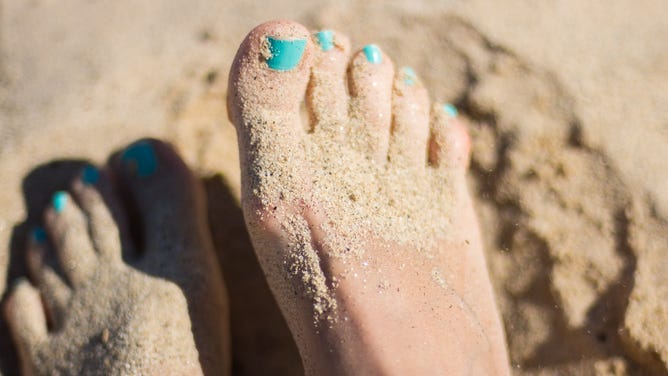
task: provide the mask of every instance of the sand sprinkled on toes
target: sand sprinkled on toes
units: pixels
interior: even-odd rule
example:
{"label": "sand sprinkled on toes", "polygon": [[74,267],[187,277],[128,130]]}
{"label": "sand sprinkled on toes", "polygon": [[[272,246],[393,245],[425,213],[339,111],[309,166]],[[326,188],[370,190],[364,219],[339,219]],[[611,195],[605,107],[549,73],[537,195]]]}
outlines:
{"label": "sand sprinkled on toes", "polygon": [[[351,259],[363,260],[371,238],[383,244],[396,245],[413,250],[415,257],[433,258],[437,251],[436,242],[447,238],[450,226],[449,215],[452,211],[452,190],[446,172],[430,167],[427,162],[416,166],[374,160],[365,148],[366,143],[364,139],[368,126],[357,116],[340,123],[331,121],[314,125],[312,132],[299,136],[283,134],[290,130],[283,124],[300,121],[297,114],[281,114],[258,109],[247,111],[246,121],[255,123],[247,135],[253,162],[247,172],[253,194],[264,208],[274,212],[280,219],[282,232],[286,235],[288,244],[282,259],[282,268],[293,278],[294,286],[313,302],[314,321],[336,320],[334,290],[341,275],[332,275],[331,264],[352,264]],[[345,129],[343,137],[334,137],[332,130]],[[426,156],[426,144],[423,149],[414,151]],[[266,128],[254,133],[260,127],[271,127],[269,133]],[[291,208],[283,214],[283,205]],[[279,140],[294,140],[283,144]],[[336,118],[326,114],[325,119]]]}

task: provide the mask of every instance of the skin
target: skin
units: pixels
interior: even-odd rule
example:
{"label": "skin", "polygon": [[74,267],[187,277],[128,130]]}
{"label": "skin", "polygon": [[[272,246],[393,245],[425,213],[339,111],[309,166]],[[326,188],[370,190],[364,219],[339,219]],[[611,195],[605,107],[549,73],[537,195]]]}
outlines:
{"label": "skin", "polygon": [[144,140],[151,146],[157,161],[157,169],[149,176],[139,176],[135,167],[116,158],[100,174],[99,181],[87,185],[79,178],[74,180],[67,194],[67,203],[60,213],[51,206],[46,209],[43,223],[48,239],[43,241],[29,240],[26,257],[32,283],[25,279],[19,281],[8,296],[3,310],[20,357],[22,370],[25,375],[60,374],[135,374],[180,375],[227,374],[230,364],[226,296],[206,225],[204,194],[199,182],[169,145],[153,140]]}
{"label": "skin", "polygon": [[[322,52],[307,29],[292,21],[272,21],[256,27],[241,44],[230,72],[227,107],[238,134],[242,176],[242,205],[256,253],[300,350],[307,373],[317,375],[358,374],[363,375],[390,374],[508,375],[509,371],[504,336],[483,255],[479,227],[465,179],[471,142],[462,123],[429,106],[428,94],[420,82],[408,86],[384,53],[380,64],[369,64],[362,51],[350,55],[350,43],[344,35],[335,31],[335,49]],[[320,204],[338,197],[313,197],[310,179],[321,167],[310,162],[308,145],[333,141],[338,146],[315,149],[324,154],[350,149],[390,171],[399,171],[414,179],[431,179],[433,185],[420,193],[438,201],[437,186],[447,185],[451,209],[432,221],[451,221],[450,232],[433,235],[429,258],[415,252],[418,246],[389,240],[388,234],[361,225],[346,229],[357,239],[362,239],[363,257],[355,262],[336,256],[343,250],[325,234],[337,217]],[[308,40],[299,63],[290,71],[274,71],[267,65],[262,46],[267,37]],[[305,276],[326,281],[328,294],[334,302],[325,316],[318,314],[323,301]],[[296,252],[314,255],[302,274],[291,272]],[[299,114],[304,96],[310,119],[305,125]],[[294,227],[306,229],[306,236],[295,234]],[[434,277],[434,270],[443,271],[443,277]],[[415,209],[412,216],[426,215]],[[269,179],[276,179],[278,183],[268,184]]]}

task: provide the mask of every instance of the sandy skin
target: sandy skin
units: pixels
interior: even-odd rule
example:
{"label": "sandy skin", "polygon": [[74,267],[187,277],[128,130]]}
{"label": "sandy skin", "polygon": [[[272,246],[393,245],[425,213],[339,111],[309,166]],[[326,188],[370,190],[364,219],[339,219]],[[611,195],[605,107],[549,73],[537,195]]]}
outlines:
{"label": "sandy skin", "polygon": [[3,307],[18,352],[24,374],[194,375],[227,373],[230,367],[227,310],[224,287],[206,228],[203,193],[199,183],[169,145],[153,140],[142,140],[130,146],[103,171],[88,166],[72,184],[68,192],[57,192],[45,212],[43,228],[37,228],[31,235],[26,255],[31,282],[23,278],[16,284]]}
{"label": "sandy skin", "polygon": [[[430,105],[426,91],[412,69],[395,70],[392,61],[376,46],[369,46],[351,55],[350,41],[337,31],[313,34],[301,25],[288,21],[273,21],[254,28],[241,45],[231,69],[228,93],[228,109],[238,134],[242,176],[242,205],[256,253],[299,347],[307,374],[509,374],[504,336],[484,260],[478,225],[465,181],[470,145],[466,130],[449,107]],[[299,111],[305,97],[307,117]]]}

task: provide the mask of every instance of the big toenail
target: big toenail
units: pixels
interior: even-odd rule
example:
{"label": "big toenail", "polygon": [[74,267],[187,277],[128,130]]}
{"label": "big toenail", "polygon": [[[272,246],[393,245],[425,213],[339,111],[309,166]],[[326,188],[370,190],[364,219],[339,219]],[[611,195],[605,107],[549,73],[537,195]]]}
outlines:
{"label": "big toenail", "polygon": [[125,168],[135,173],[140,177],[146,177],[152,175],[158,167],[157,159],[153,147],[149,141],[140,141],[128,147],[121,155],[121,160]]}
{"label": "big toenail", "polygon": [[443,111],[449,116],[453,118],[457,116],[458,115],[458,111],[454,105],[448,103],[443,106]]}
{"label": "big toenail", "polygon": [[319,32],[318,33],[317,31],[316,36],[318,43],[323,51],[325,51],[325,52],[330,50],[334,47],[333,38],[334,33],[330,30],[324,30]]}
{"label": "big toenail", "polygon": [[38,226],[32,229],[31,233],[31,237],[34,242],[38,244],[46,242],[47,236],[45,231],[42,227]]}
{"label": "big toenail", "polygon": [[368,61],[373,64],[377,64],[381,63],[382,59],[382,55],[380,49],[375,45],[371,44],[364,46],[363,51]]}
{"label": "big toenail", "polygon": [[54,194],[52,198],[52,205],[56,213],[60,213],[64,210],[67,203],[68,199],[67,193],[63,191],[59,191],[55,193]]}
{"label": "big toenail", "polygon": [[406,85],[411,86],[417,81],[417,76],[415,72],[412,68],[408,67],[404,67],[401,71],[402,73],[402,77],[403,81]]}
{"label": "big toenail", "polygon": [[269,36],[267,39],[269,50],[269,56],[266,61],[268,66],[273,70],[284,71],[289,71],[296,67],[300,61],[306,46],[306,39],[286,40],[277,39]]}
{"label": "big toenail", "polygon": [[92,166],[86,166],[83,170],[81,176],[81,178],[84,184],[89,185],[94,185],[99,179],[99,170],[96,168]]}

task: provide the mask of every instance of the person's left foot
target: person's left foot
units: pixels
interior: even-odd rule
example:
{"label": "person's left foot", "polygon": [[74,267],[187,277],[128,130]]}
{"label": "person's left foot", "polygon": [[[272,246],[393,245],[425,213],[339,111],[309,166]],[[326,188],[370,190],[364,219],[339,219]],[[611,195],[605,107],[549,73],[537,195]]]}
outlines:
{"label": "person's left foot", "polygon": [[452,105],[430,105],[427,90],[410,67],[396,71],[390,58],[377,45],[368,45],[354,53],[345,34],[327,29],[314,34],[293,21],[271,21],[255,27],[241,44],[229,73],[228,112],[237,130],[242,176],[242,209],[256,253],[299,348],[307,375],[380,374],[509,375],[503,332],[485,262],[479,228],[466,182],[470,144],[466,130]]}
{"label": "person's left foot", "polygon": [[[55,192],[51,206],[45,212],[44,227],[38,227],[32,232],[26,256],[32,284],[24,279],[17,283],[7,298],[4,312],[19,355],[24,374],[149,374],[172,375],[195,374],[225,374],[230,368],[226,297],[223,284],[206,227],[204,195],[199,183],[170,146],[154,140],[142,140],[129,146],[106,171],[85,167],[68,192]],[[129,203],[124,206],[112,186],[110,175],[117,177]],[[130,266],[123,262],[121,252],[130,260]]]}

